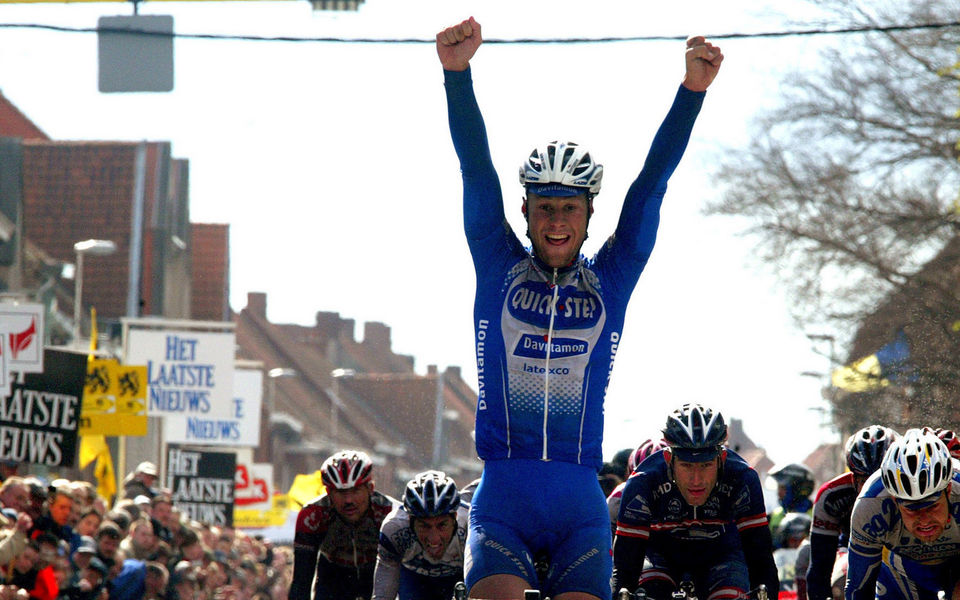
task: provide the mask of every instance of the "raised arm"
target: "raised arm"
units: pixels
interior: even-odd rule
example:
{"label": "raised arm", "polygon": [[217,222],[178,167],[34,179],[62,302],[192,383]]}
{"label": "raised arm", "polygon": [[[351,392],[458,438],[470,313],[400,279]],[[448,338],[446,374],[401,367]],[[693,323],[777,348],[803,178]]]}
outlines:
{"label": "raised arm", "polygon": [[458,24],[440,31],[437,35],[437,53],[444,70],[449,126],[453,143],[460,163],[463,185],[464,225],[467,238],[473,240],[483,238],[502,227],[505,218],[499,179],[494,168],[482,116],[473,91],[470,62],[482,40],[480,24],[472,17]]}
{"label": "raised arm", "polygon": [[[626,283],[636,281],[628,275],[639,275],[653,249],[659,224],[659,213],[668,182],[684,153],[707,89],[716,77],[723,59],[721,50],[701,36],[688,38],[685,51],[685,74],[671,107],[652,142],[641,171],[630,187],[624,202],[616,232],[617,246],[622,257],[629,259],[636,266],[626,270]],[[631,263],[620,263],[622,268]]]}

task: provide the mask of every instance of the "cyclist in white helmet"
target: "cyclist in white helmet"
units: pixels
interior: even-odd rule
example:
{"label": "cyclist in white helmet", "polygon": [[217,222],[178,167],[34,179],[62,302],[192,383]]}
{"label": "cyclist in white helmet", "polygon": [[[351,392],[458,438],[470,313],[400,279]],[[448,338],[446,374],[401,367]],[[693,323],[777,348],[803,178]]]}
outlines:
{"label": "cyclist in white helmet", "polygon": [[960,508],[960,473],[956,472],[946,445],[935,434],[918,429],[910,429],[887,449],[879,469],[866,482],[853,507],[845,595],[847,600],[935,600],[939,591],[945,592],[947,598],[957,598],[960,561],[960,529],[957,522],[957,512]]}
{"label": "cyclist in white helmet", "polygon": [[463,560],[469,505],[462,501],[455,481],[441,471],[429,470],[416,475],[406,486],[402,504],[389,514],[381,526],[377,564],[374,579],[373,600],[393,600],[399,596],[399,600],[449,600],[452,596],[455,585],[463,579]]}
{"label": "cyclist in white helmet", "polygon": [[306,504],[299,512],[295,528],[294,547],[294,572],[288,596],[289,600],[353,600],[371,598],[380,526],[385,518],[398,503],[395,499],[374,490],[372,460],[364,452],[348,450],[338,452],[326,459],[321,467],[321,478],[326,492]]}
{"label": "cyclist in white helmet", "polygon": [[[597,475],[602,463],[603,400],[623,326],[627,302],[652,251],[667,183],[682,156],[706,92],[718,71],[724,55],[703,37],[689,38],[685,53],[686,73],[667,116],[654,139],[643,166],[626,195],[616,231],[592,260],[579,255],[604,171],[588,150],[574,142],[558,140],[537,147],[520,166],[520,181],[525,191],[521,205],[532,250],[527,249],[506,221],[501,186],[489,152],[484,124],[473,92],[470,62],[482,41],[480,25],[472,17],[438,33],[436,49],[444,71],[450,132],[461,165],[465,232],[477,277],[474,316],[480,392],[476,420],[477,453],[485,462],[481,482],[472,500],[465,580],[472,598],[520,598],[524,590],[538,585],[533,558],[546,552],[551,566],[543,590],[556,600],[608,598],[611,570],[609,518]],[[536,80],[566,82],[569,75],[560,68],[537,68]],[[590,73],[584,73],[581,82],[589,88]]]}

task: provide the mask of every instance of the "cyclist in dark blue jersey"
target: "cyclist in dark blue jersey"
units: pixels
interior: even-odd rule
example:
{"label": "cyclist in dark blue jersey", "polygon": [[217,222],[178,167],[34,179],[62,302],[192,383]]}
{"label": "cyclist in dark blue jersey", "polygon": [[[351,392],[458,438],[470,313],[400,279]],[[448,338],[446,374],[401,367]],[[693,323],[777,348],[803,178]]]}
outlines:
{"label": "cyclist in dark blue jersey", "polygon": [[779,584],[760,482],[757,473],[737,454],[723,447],[727,430],[721,413],[695,404],[687,404],[670,414],[663,435],[670,447],[646,459],[629,478],[623,491],[614,545],[614,590],[625,588],[633,593],[638,587],[655,599],[669,598],[685,578],[695,585],[696,597],[709,600],[738,599],[763,583],[770,594],[776,594]]}
{"label": "cyclist in dark blue jersey", "polygon": [[602,464],[603,399],[622,329],[627,301],[652,251],[667,181],[681,159],[706,90],[717,73],[724,55],[701,36],[687,41],[685,78],[639,174],[627,194],[616,231],[592,260],[579,256],[603,170],[588,151],[573,142],[551,142],[535,150],[520,168],[520,179],[526,194],[522,204],[533,251],[526,250],[505,219],[500,181],[491,161],[484,124],[473,92],[470,61],[482,41],[480,26],[472,17],[437,34],[437,51],[444,70],[449,126],[462,171],[465,230],[477,275],[474,317],[479,386],[475,444],[486,465],[472,504],[465,569],[471,598],[517,598],[537,583],[532,556],[545,551],[551,560],[546,589],[556,600],[608,598],[611,566],[609,523],[596,472]]}

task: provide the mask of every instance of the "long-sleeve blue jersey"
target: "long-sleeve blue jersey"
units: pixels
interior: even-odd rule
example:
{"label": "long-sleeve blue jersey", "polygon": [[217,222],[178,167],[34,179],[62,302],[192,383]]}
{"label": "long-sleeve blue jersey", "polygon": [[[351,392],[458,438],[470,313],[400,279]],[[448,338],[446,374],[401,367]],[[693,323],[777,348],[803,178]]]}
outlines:
{"label": "long-sleeve blue jersey", "polygon": [[592,260],[581,256],[572,266],[551,270],[526,249],[506,221],[500,182],[490,156],[486,133],[468,70],[461,72],[444,71],[449,123],[463,178],[464,225],[476,272],[474,320],[479,392],[476,426],[477,452],[482,459],[522,458],[565,461],[599,468],[602,464],[603,401],[621,335],[627,302],[654,246],[661,204],[669,179],[682,156],[705,94],[680,87],[672,107],[655,137],[643,168],[627,193],[616,230]]}

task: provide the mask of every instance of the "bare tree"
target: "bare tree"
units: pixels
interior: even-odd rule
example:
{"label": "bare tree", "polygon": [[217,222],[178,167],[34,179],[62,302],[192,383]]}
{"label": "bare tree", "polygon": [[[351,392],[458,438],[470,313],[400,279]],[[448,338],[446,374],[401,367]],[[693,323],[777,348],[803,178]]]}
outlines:
{"label": "bare tree", "polygon": [[[955,22],[960,9],[958,0],[917,0],[913,2],[821,0],[813,2],[828,14],[830,26],[875,27],[877,31],[836,36],[822,52],[821,71],[792,73],[781,85],[784,97],[779,107],[759,117],[752,142],[746,149],[728,151],[717,176],[724,189],[721,199],[707,206],[707,214],[748,217],[747,234],[757,237],[757,257],[771,266],[793,298],[792,314],[801,326],[825,325],[851,339],[850,358],[872,353],[893,330],[870,336],[864,330],[867,317],[885,305],[886,316],[874,322],[874,330],[910,327],[919,371],[897,395],[908,397],[900,422],[914,422],[919,403],[938,405],[929,398],[960,399],[960,333],[952,329],[960,319],[960,278],[949,264],[939,271],[925,268],[947,252],[960,232],[958,142],[960,135],[957,58],[960,27],[942,27],[881,31],[888,26]],[[878,400],[894,392],[893,388],[878,392]],[[929,416],[930,406],[923,406],[923,416]],[[855,418],[844,429],[855,427]]]}

